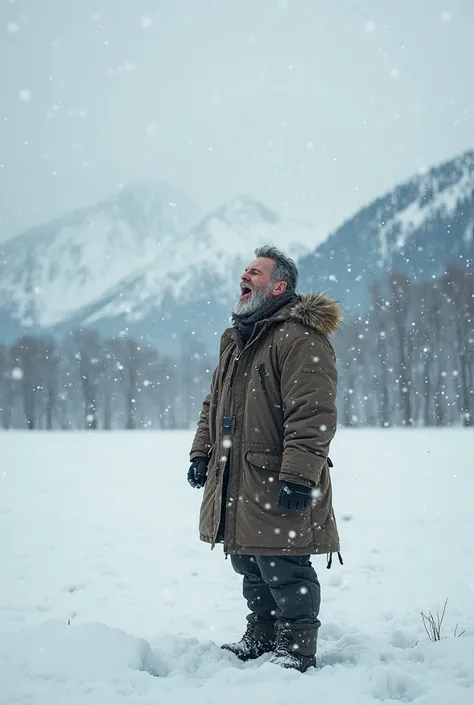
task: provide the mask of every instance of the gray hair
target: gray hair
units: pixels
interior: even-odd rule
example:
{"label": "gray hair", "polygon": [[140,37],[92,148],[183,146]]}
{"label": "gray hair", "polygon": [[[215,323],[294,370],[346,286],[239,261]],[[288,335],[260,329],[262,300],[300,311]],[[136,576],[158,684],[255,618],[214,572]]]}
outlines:
{"label": "gray hair", "polygon": [[287,284],[287,291],[295,293],[298,277],[298,270],[295,262],[282,253],[279,249],[273,246],[266,245],[255,249],[254,253],[256,257],[261,257],[273,259],[275,264],[271,273],[271,281],[285,281]]}

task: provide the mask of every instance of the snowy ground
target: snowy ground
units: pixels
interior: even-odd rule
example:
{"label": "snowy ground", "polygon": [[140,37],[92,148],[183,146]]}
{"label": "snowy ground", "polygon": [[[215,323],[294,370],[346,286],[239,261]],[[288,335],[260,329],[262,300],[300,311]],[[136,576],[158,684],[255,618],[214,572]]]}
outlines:
{"label": "snowy ground", "polygon": [[[324,557],[313,559],[324,589],[318,667],[303,675],[266,663],[267,657],[246,665],[219,649],[220,641],[239,637],[247,610],[240,594],[240,582],[219,547],[212,551],[197,539],[197,518],[201,492],[190,488],[186,481],[190,433],[0,433],[0,705],[83,705],[148,704],[241,705],[249,700],[274,705],[367,705],[384,701],[414,702],[421,705],[473,705],[474,692],[474,434],[461,430],[340,431],[332,448],[335,502],[346,564],[326,570]],[[449,597],[444,629],[447,640],[429,643],[420,620],[420,610],[439,610]],[[457,622],[467,633],[458,639],[452,636]]]}

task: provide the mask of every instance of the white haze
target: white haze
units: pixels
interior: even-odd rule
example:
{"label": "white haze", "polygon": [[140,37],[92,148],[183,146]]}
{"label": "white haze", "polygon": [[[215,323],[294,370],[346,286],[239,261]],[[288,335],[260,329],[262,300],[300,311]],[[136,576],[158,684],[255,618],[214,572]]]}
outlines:
{"label": "white haze", "polygon": [[40,0],[11,0],[0,5],[0,98],[0,239],[113,193],[123,184],[156,178],[174,182],[193,196],[204,211],[238,193],[248,193],[285,215],[312,221],[322,231],[333,229],[360,207],[417,170],[450,157],[474,145],[474,95],[469,67],[474,26],[474,4],[469,0],[376,1],[242,0],[231,2],[204,0]]}

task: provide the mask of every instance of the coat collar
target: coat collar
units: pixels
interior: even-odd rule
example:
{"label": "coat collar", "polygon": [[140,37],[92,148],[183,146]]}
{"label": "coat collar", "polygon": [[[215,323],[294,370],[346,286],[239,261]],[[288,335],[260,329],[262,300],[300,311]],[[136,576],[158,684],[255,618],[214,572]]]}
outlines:
{"label": "coat collar", "polygon": [[[319,293],[297,294],[296,302],[281,309],[276,315],[258,322],[256,327],[261,327],[269,321],[291,321],[298,322],[314,331],[327,336],[335,334],[340,328],[342,321],[342,309],[339,303],[325,294]],[[236,333],[234,327],[228,327],[222,336],[221,351],[228,345],[230,341],[236,342]]]}

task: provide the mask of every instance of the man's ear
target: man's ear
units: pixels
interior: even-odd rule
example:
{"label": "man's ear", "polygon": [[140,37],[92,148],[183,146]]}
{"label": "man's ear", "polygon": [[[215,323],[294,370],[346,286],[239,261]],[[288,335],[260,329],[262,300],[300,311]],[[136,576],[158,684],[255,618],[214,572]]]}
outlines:
{"label": "man's ear", "polygon": [[279,282],[278,282],[272,290],[272,294],[275,296],[281,295],[287,288],[287,282],[283,281]]}

